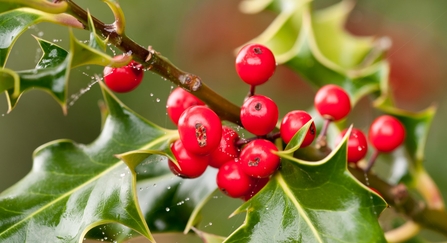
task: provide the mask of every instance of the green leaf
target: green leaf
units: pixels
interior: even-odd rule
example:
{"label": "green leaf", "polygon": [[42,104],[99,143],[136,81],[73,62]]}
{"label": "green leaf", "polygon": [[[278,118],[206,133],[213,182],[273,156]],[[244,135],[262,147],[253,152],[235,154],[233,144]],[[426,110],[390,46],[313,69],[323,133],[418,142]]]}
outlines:
{"label": "green leaf", "polygon": [[17,72],[20,82],[16,82],[14,88],[8,89],[7,96],[9,107],[8,113],[14,108],[22,94],[29,89],[41,89],[51,94],[61,105],[65,113],[66,111],[67,82],[70,72],[70,64],[72,55],[60,47],[54,44],[39,38],[35,37],[39,44],[43,52],[43,56],[37,64],[35,69],[22,71]]}
{"label": "green leaf", "polygon": [[145,120],[130,110],[117,100],[101,82],[105,101],[109,110],[110,114],[98,139],[89,145],[78,144],[68,140],[58,140],[42,146],[35,151],[32,171],[17,184],[0,194],[0,242],[80,242],[87,231],[95,226],[113,222],[124,225],[153,240],[138,204],[136,188],[136,173],[127,167],[125,163],[113,156],[130,150],[145,149],[151,149],[151,142],[164,139],[170,140],[172,136],[177,136],[177,132],[161,128]]}
{"label": "green leaf", "polygon": [[19,85],[20,79],[19,75],[17,73],[10,69],[4,68],[0,68],[0,92],[6,91],[6,90],[10,89],[14,89],[14,87]]}
{"label": "green leaf", "polygon": [[[26,91],[32,89],[40,89],[46,91],[56,99],[66,114],[66,105],[68,81],[71,68],[77,66],[93,64],[102,65],[121,66],[125,65],[131,61],[131,56],[124,55],[119,59],[114,59],[106,54],[76,40],[71,31],[70,33],[71,47],[70,53],[57,45],[39,38],[35,37],[43,51],[43,55],[37,64],[35,69],[19,71],[17,72],[7,69],[0,69],[2,76],[1,82],[3,83],[0,88],[7,89],[7,97],[9,106],[8,113],[15,107],[21,96]],[[95,38],[96,34],[92,34],[90,43],[97,48],[103,45]],[[12,82],[14,82],[14,87],[10,87]]]}
{"label": "green leaf", "polygon": [[400,154],[392,154],[395,156],[399,156],[400,160],[406,163],[403,167],[401,163],[393,163],[393,173],[390,179],[393,183],[403,182],[409,187],[417,190],[425,200],[429,208],[444,210],[445,204],[438,188],[431,177],[426,171],[423,164],[424,158],[425,147],[432,121],[436,112],[436,107],[432,106],[420,112],[410,112],[395,107],[389,93],[383,93],[381,97],[374,102],[375,106],[384,112],[393,116],[400,120],[404,126],[406,131],[405,146],[405,157]]}
{"label": "green leaf", "polygon": [[[157,161],[169,159],[174,162],[177,162],[170,149],[167,148],[163,150],[132,151],[117,156],[132,168],[135,165],[141,165],[135,169],[139,172],[139,180],[138,184],[139,188],[153,188],[148,191],[143,189],[139,194],[143,212],[150,227],[160,232],[169,231],[182,231],[186,234],[200,219],[200,212],[205,203],[210,199],[212,194],[217,188],[215,181],[217,170],[209,167],[204,174],[198,178],[194,179],[181,179],[172,175],[172,173],[166,166],[154,168],[152,161]],[[178,207],[170,208],[169,205],[183,206],[179,209]],[[167,165],[167,160],[161,164]]]}
{"label": "green leaf", "polygon": [[66,11],[68,6],[68,4],[64,1],[62,1],[58,3],[54,3],[46,1],[38,0],[0,0],[0,13],[22,7],[28,7],[39,10],[49,13],[62,13]]}
{"label": "green leaf", "polygon": [[106,49],[106,43],[97,35],[96,30],[94,27],[94,23],[91,15],[89,11],[88,13],[88,22],[89,30],[91,31],[90,34],[89,46],[100,51],[104,52]]}
{"label": "green leaf", "polygon": [[[342,142],[331,154],[321,161],[309,162],[294,158],[290,155],[281,154],[281,168],[264,188],[250,200],[243,204],[235,213],[247,212],[246,220],[243,225],[226,239],[225,243],[234,242],[386,242],[377,218],[387,205],[382,198],[373,193],[351,175],[347,169],[346,155],[347,151],[347,140],[350,130],[345,136]],[[301,129],[298,133],[305,133],[306,129]]]}
{"label": "green leaf", "polygon": [[85,44],[77,40],[74,35],[70,29],[70,53],[73,53],[72,65],[71,68],[73,68],[85,65],[94,65],[107,66],[118,67],[123,66],[129,63],[132,59],[132,57],[128,55],[124,55],[119,59],[114,59],[105,53],[97,49],[94,49],[98,46],[101,47],[101,44],[98,43],[96,39],[96,34],[92,34],[90,41],[93,42],[91,46]]}
{"label": "green leaf", "polygon": [[201,231],[193,227],[193,231],[201,238],[204,243],[222,243],[225,239],[225,237],[220,236],[213,234],[208,233],[203,231]]}
{"label": "green leaf", "polygon": [[31,26],[44,21],[67,25],[82,28],[82,24],[81,24],[73,17],[69,15],[65,14],[51,14],[32,9],[24,8],[20,8],[0,14],[0,33],[2,33],[0,40],[0,67],[4,67],[7,60],[12,47],[20,35],[24,32]]}
{"label": "green leaf", "polygon": [[379,90],[382,81],[388,74],[388,66],[386,62],[382,61],[383,53],[387,46],[386,38],[375,41],[371,38],[360,38],[351,36],[343,29],[344,23],[352,7],[351,1],[343,1],[329,8],[318,11],[312,13],[309,1],[296,1],[278,0],[273,2],[277,5],[274,9],[281,11],[277,17],[265,31],[250,42],[265,44],[274,52],[277,62],[288,66],[299,73],[308,81],[317,88],[330,83],[336,84],[344,88],[350,95],[353,105],[366,94]]}

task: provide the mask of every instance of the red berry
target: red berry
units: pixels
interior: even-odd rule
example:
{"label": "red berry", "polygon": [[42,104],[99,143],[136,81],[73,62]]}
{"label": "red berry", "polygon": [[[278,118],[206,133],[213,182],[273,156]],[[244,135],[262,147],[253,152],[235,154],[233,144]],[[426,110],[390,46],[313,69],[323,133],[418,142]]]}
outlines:
{"label": "red berry", "polygon": [[[348,139],[348,147],[347,158],[348,162],[352,163],[356,163],[365,157],[368,150],[368,146],[367,142],[366,137],[362,131],[358,129],[354,128],[353,128],[350,135]],[[337,140],[336,144],[340,143],[341,140],[346,133],[348,129],[344,129],[341,133],[337,139]]]}
{"label": "red berry", "polygon": [[219,118],[216,113],[206,106],[193,106],[186,109],[179,118],[178,129],[180,137],[185,147],[189,152],[202,155],[208,154],[218,147],[222,136],[222,126]]}
{"label": "red berry", "polygon": [[[281,123],[280,132],[282,139],[287,145],[300,128],[302,128],[306,123],[313,118],[306,112],[301,110],[295,110],[286,114],[283,118]],[[306,147],[312,143],[316,135],[316,129],[315,124],[313,121],[307,132],[303,142],[302,141],[301,147]]]}
{"label": "red berry", "polygon": [[277,155],[272,153],[272,151],[278,151],[275,145],[271,142],[267,140],[261,139],[257,139],[248,143],[242,150],[240,156],[240,161],[242,165],[242,168],[246,174],[256,178],[263,178],[268,177],[274,173],[280,164],[280,159]]}
{"label": "red berry", "polygon": [[315,97],[314,104],[317,110],[324,118],[329,120],[336,121],[345,118],[349,113],[351,109],[351,105],[349,96],[341,87],[331,84],[323,86],[319,89]]}
{"label": "red berry", "polygon": [[264,83],[272,76],[275,71],[276,67],[276,63],[275,58],[271,50],[264,46],[259,44],[248,44],[241,49],[237,55],[235,64],[236,70],[240,78],[246,83],[252,85],[259,85]]}
{"label": "red berry", "polygon": [[219,189],[227,195],[234,198],[238,198],[243,196],[250,192],[255,179],[245,174],[242,169],[240,164],[236,158],[227,162],[220,167],[217,174],[216,181]]}
{"label": "red berry", "polygon": [[247,201],[253,197],[255,195],[269,182],[270,178],[271,177],[266,177],[268,178],[258,178],[254,181],[250,191],[246,194],[244,195],[243,200]]}
{"label": "red berry", "polygon": [[179,87],[178,87],[172,91],[168,98],[167,103],[167,111],[168,115],[173,122],[173,123],[177,125],[178,123],[179,118],[184,111],[189,107],[197,105],[204,105],[206,104],[190,93]]}
{"label": "red berry", "polygon": [[[142,66],[132,60],[128,65],[119,68],[105,67],[103,72],[105,84],[114,92],[123,93],[131,91],[137,87],[141,82],[143,78],[143,71]],[[122,56],[115,56],[114,59],[120,59]]]}
{"label": "red berry", "polygon": [[241,108],[240,114],[240,118],[243,125],[246,130],[256,135],[260,136],[265,135],[272,131],[275,127],[278,119],[278,108],[274,101],[269,98],[265,96],[259,95],[253,95],[246,100]]}
{"label": "red berry", "polygon": [[236,144],[239,137],[237,133],[232,129],[226,126],[222,126],[222,137],[219,145],[217,149],[211,152],[209,165],[213,167],[218,168],[226,162],[233,159],[238,157],[240,151]]}
{"label": "red berry", "polygon": [[208,165],[209,157],[207,156],[202,156],[191,153],[186,149],[181,141],[178,140],[171,144],[171,150],[177,161],[179,166],[178,166],[169,160],[169,167],[172,172],[176,175],[183,178],[196,178],[204,173]]}
{"label": "red berry", "polygon": [[386,115],[382,115],[373,121],[370,128],[369,133],[369,139],[373,146],[380,152],[390,152],[402,144],[405,138],[405,128],[399,120],[392,116]]}

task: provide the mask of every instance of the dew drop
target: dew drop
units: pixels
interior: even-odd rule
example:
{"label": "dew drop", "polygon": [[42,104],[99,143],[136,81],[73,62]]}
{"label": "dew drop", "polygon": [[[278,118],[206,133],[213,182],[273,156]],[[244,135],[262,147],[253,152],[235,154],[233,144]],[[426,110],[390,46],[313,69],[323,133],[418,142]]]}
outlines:
{"label": "dew drop", "polygon": [[170,208],[168,207],[167,206],[165,210],[168,212],[170,211]]}

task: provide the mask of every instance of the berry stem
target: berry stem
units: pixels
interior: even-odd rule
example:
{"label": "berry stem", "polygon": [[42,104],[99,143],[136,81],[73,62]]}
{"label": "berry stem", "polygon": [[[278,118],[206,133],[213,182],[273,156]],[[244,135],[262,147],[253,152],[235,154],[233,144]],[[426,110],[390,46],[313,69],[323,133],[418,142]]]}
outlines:
{"label": "berry stem", "polygon": [[372,155],[368,161],[366,168],[363,170],[367,173],[369,172],[373,165],[374,165],[377,158],[380,152],[378,150],[374,150],[374,151]]}
{"label": "berry stem", "polygon": [[[196,75],[182,71],[172,64],[169,60],[150,48],[144,48],[125,35],[125,33],[119,34],[115,31],[110,31],[109,25],[104,23],[93,16],[92,15],[93,25],[97,32],[101,34],[104,38],[108,38],[109,42],[125,53],[131,53],[134,60],[140,63],[149,70],[165,78],[182,87],[186,90],[190,92],[203,101],[218,114],[221,119],[226,120],[241,125],[239,117],[240,112],[240,108],[223,97],[211,89],[201,81],[200,77]],[[82,23],[85,29],[88,29],[88,16],[87,12],[72,0],[64,0],[69,5],[67,12],[73,16]]]}
{"label": "berry stem", "polygon": [[253,96],[254,94],[255,96],[255,92],[256,86],[255,85],[251,85],[250,88],[249,97]]}
{"label": "berry stem", "polygon": [[331,120],[329,119],[325,119],[322,129],[322,130],[317,138],[316,143],[316,148],[321,149],[327,147],[327,139],[326,137]]}

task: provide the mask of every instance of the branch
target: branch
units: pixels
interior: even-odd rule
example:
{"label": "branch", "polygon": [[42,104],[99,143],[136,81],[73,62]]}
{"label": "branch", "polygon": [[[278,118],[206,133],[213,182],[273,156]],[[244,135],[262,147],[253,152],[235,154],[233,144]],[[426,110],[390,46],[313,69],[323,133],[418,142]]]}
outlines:
{"label": "branch", "polygon": [[[179,69],[175,66],[166,58],[162,56],[157,52],[150,48],[146,49],[129,38],[124,33],[120,35],[114,30],[113,25],[106,24],[92,16],[94,28],[105,38],[112,44],[125,53],[130,53],[135,61],[140,63],[149,70],[171,81],[181,87],[190,92],[203,101],[218,114],[221,119],[226,120],[241,125],[239,117],[240,115],[240,108],[229,101],[205,85],[197,75],[185,72]],[[88,27],[88,15],[86,11],[71,0],[65,0],[68,4],[68,8],[67,12],[73,16],[84,25],[86,30]]]}
{"label": "branch", "polygon": [[[400,184],[393,186],[383,180],[373,173],[371,172],[365,173],[362,169],[358,168],[348,167],[349,170],[354,177],[365,185],[378,190],[387,203],[398,212],[404,214],[407,218],[424,227],[441,233],[447,236],[447,213],[442,209],[437,209],[429,208],[426,202],[417,199],[410,194],[404,184]],[[323,151],[319,150],[314,147],[307,147],[305,148],[299,149],[294,153],[294,157],[311,161],[317,161],[323,159],[331,152],[329,148],[327,148]],[[366,182],[366,178],[368,178],[368,182]]]}

